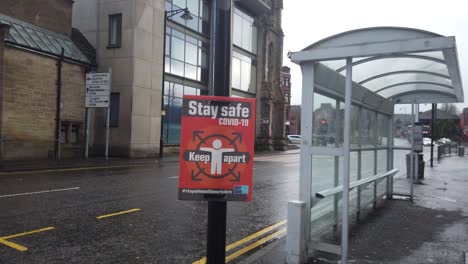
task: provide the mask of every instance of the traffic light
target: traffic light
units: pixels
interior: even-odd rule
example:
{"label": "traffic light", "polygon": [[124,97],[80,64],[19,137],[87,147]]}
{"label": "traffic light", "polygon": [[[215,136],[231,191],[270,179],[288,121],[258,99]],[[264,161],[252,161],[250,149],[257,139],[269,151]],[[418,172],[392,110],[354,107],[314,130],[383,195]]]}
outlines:
{"label": "traffic light", "polygon": [[319,132],[323,134],[326,134],[328,131],[328,123],[327,119],[321,119],[320,121]]}

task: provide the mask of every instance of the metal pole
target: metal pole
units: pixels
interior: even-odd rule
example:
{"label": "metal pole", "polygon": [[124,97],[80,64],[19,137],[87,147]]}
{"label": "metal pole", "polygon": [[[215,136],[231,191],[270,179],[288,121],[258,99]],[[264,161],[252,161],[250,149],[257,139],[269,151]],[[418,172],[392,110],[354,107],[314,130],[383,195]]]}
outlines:
{"label": "metal pole", "polygon": [[162,159],[163,157],[163,147],[164,149],[163,142],[164,123],[165,111],[164,101],[165,87],[165,61],[166,57],[165,55],[166,47],[167,21],[168,15],[167,11],[164,12],[163,33],[163,67],[162,65],[163,71],[162,75],[161,88],[162,92],[161,93],[161,107],[160,128],[160,137],[159,154],[159,158]]}
{"label": "metal pole", "polygon": [[344,128],[344,142],[343,146],[344,150],[343,177],[343,187],[342,210],[342,234],[341,263],[346,264],[348,257],[348,243],[349,238],[348,234],[349,226],[349,185],[350,163],[350,120],[351,104],[352,82],[352,58],[346,58],[346,70],[345,93],[345,105]]}
{"label": "metal pole", "polygon": [[[336,99],[335,106],[335,123],[334,121],[335,129],[335,147],[338,148],[339,146],[338,141],[339,143],[339,123],[340,101]],[[338,206],[339,198],[338,194],[335,194],[333,200],[334,198],[334,205],[333,209],[334,215],[334,221],[333,230],[335,233],[337,229],[338,219]],[[339,156],[335,156],[334,159],[334,187],[337,187],[339,184]]]}
{"label": "metal pole", "polygon": [[434,102],[432,105],[432,114],[431,119],[432,124],[431,135],[431,151],[430,166],[433,167],[433,161],[434,153],[433,155],[434,150],[434,146],[435,132],[435,117],[436,105]]}
{"label": "metal pole", "polygon": [[[376,209],[377,201],[377,183],[378,182],[374,181],[373,186],[374,187],[373,192],[373,201],[374,199],[373,205],[373,209]],[[377,169],[378,163],[377,161],[378,157],[378,153],[377,149],[374,149],[374,168],[373,172],[375,176],[377,173]],[[375,124],[377,124],[377,127],[372,128],[376,130],[374,130],[375,136],[374,134],[374,139],[378,139],[378,131],[379,127],[378,118],[378,114],[379,113],[375,112]],[[374,144],[374,147],[377,147],[377,144]]]}
{"label": "metal pole", "polygon": [[61,49],[61,54],[58,61],[57,62],[57,79],[56,86],[57,86],[56,105],[55,129],[54,155],[56,160],[60,160],[60,141],[61,119],[61,108],[61,87],[62,81],[61,82],[62,69],[62,64],[64,57],[64,48]]}
{"label": "metal pole", "polygon": [[[419,152],[415,152],[414,154],[415,158],[415,170],[413,180],[413,184],[415,179],[417,182],[419,179]],[[417,122],[420,126],[419,121],[419,104],[415,104],[415,125]],[[421,132],[422,134],[422,131]]]}
{"label": "metal pole", "polygon": [[[393,127],[393,115],[387,118],[388,125],[387,136],[388,139],[387,142],[387,171],[389,171],[394,168],[392,167],[393,147],[393,140],[394,136]],[[386,196],[387,199],[393,199],[392,195],[393,191],[392,186],[391,180],[392,182],[393,177],[387,177],[387,181]]]}
{"label": "metal pole", "polygon": [[300,242],[301,245],[299,249],[301,258],[307,259],[308,247],[308,243],[311,239],[311,223],[310,219],[313,203],[311,198],[312,197],[312,177],[314,172],[312,168],[312,163],[313,157],[311,154],[311,150],[313,143],[313,118],[314,96],[315,62],[309,62],[301,66],[302,75],[307,77],[302,78],[302,96],[301,100],[302,104],[301,115],[301,126],[300,131],[302,139],[301,141],[300,156],[299,200],[304,201],[306,204],[304,219],[302,219],[300,223],[304,225],[300,227],[304,234]]}
{"label": "metal pole", "polygon": [[414,184],[414,142],[415,122],[415,117],[414,108],[414,104],[415,103],[411,104],[412,125],[411,141],[411,145],[410,164],[410,182],[411,180],[410,189],[410,198],[411,202],[413,200]]}
{"label": "metal pole", "polygon": [[[109,154],[109,139],[110,127],[109,129],[110,121],[110,103],[109,101],[109,106],[106,109],[106,135],[105,152],[105,156],[106,160],[108,160]],[[110,101],[110,96],[112,88],[112,70],[113,69],[109,68],[109,99]]]}
{"label": "metal pole", "polygon": [[[212,67],[213,73],[213,78],[211,84],[211,91],[213,96],[230,96],[231,46],[231,0],[215,0],[213,3],[214,12],[213,21],[213,40],[212,49],[213,63]],[[225,263],[226,229],[227,202],[224,200],[225,196],[217,196],[208,198],[207,255],[207,264],[214,264]]]}
{"label": "metal pole", "polygon": [[[362,108],[363,107],[359,106],[358,115],[359,116],[358,123],[358,149],[359,147],[358,156],[357,179],[359,181],[362,177],[362,149],[361,151],[362,145],[362,136],[361,129],[363,126],[361,125],[362,119]],[[358,186],[357,191],[357,207],[356,220],[360,220],[361,199],[361,193],[362,191],[361,186]]]}
{"label": "metal pole", "polygon": [[86,108],[86,121],[85,138],[85,158],[88,159],[89,153],[89,139],[90,121],[90,108]]}

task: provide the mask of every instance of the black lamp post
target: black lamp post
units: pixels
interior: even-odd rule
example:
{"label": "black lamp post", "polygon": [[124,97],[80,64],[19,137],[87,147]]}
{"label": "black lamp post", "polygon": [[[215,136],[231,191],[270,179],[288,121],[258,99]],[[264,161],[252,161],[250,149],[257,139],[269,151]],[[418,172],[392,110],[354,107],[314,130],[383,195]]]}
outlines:
{"label": "black lamp post", "polygon": [[164,104],[165,84],[165,64],[166,36],[166,32],[167,20],[172,17],[178,14],[182,13],[181,18],[187,21],[193,19],[188,8],[181,8],[183,9],[178,9],[169,11],[165,11],[163,27],[164,27],[163,32],[163,63],[162,84],[161,105],[160,138],[159,158],[163,158],[163,132],[164,128],[163,126],[164,122],[165,110]]}

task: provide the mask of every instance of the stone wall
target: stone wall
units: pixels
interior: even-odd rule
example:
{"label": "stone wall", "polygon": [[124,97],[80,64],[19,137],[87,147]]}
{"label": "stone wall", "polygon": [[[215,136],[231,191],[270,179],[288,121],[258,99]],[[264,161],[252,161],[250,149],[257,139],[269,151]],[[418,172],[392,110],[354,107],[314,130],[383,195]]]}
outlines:
{"label": "stone wall", "polygon": [[71,35],[72,11],[73,0],[0,0],[0,13],[19,19],[58,33],[67,35]]}
{"label": "stone wall", "polygon": [[[4,70],[2,124],[2,159],[43,159],[52,157],[54,146],[55,130],[57,63],[56,58],[47,57],[20,50],[14,48],[6,47],[4,53],[3,66]],[[62,69],[62,98],[61,117],[62,121],[70,121],[80,124],[78,135],[79,139],[78,144],[64,144],[61,148],[64,157],[80,154],[80,149],[77,154],[76,148],[81,149],[83,140],[85,115],[84,106],[84,99],[85,75],[83,67],[77,65],[64,62]]]}

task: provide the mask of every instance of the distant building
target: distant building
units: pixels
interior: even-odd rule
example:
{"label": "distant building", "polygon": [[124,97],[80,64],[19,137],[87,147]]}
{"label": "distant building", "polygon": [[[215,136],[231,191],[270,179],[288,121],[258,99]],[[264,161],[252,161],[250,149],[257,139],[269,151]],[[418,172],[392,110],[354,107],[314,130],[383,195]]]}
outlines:
{"label": "distant building", "polygon": [[[78,30],[71,29],[73,0],[31,0],[29,1],[0,1],[0,159],[4,160],[21,159],[43,159],[52,158],[60,152],[60,157],[79,157],[83,155],[84,143],[85,113],[84,103],[85,89],[85,73],[94,66],[94,50]],[[60,114],[60,121],[57,127],[55,120],[58,110]],[[61,93],[59,108],[57,110],[57,101],[59,88]],[[63,50],[63,62],[60,70],[58,64]],[[59,135],[60,146],[56,150],[57,134]],[[62,82],[57,82],[60,77]]]}
{"label": "distant building", "polygon": [[291,105],[290,120],[290,129],[289,134],[294,135],[300,135],[301,133],[301,105]]}
{"label": "distant building", "polygon": [[[455,114],[450,113],[439,109],[437,109],[435,114],[436,124],[436,132],[434,129],[430,129],[432,134],[433,132],[436,138],[447,137],[453,140],[459,140],[460,134],[459,128],[460,126],[460,117]],[[420,113],[419,120],[423,125],[427,125],[431,126],[432,122],[432,109],[427,111]]]}
{"label": "distant building", "polygon": [[[110,135],[110,155],[145,157],[158,155],[161,139],[165,151],[173,150],[177,152],[180,141],[182,95],[208,95],[213,73],[211,65],[213,36],[213,0],[165,0],[143,1],[101,0],[81,0],[75,2],[73,25],[81,30],[97,51],[98,71],[105,72],[112,67],[112,96],[111,113],[113,117]],[[256,149],[284,149],[286,145],[285,135],[284,96],[280,88],[282,57],[283,33],[281,27],[282,0],[232,0],[232,27],[231,96],[237,97],[256,98],[257,105],[256,122]],[[102,150],[104,139],[103,125],[105,118],[103,111],[95,111],[91,119],[96,132],[90,142],[96,151]],[[193,19],[186,21],[181,18],[180,13],[165,20],[165,11],[173,11],[188,8]],[[166,21],[166,34],[164,36],[164,25]]]}
{"label": "distant building", "polygon": [[393,117],[394,123],[394,136],[397,137],[403,138],[407,138],[408,134],[408,126],[410,126],[413,122],[411,114],[394,114],[394,119]]}
{"label": "distant building", "polygon": [[461,114],[460,115],[460,130],[461,140],[464,142],[468,142],[468,108],[464,108]]}
{"label": "distant building", "polygon": [[281,79],[281,89],[283,93],[285,106],[285,131],[287,135],[290,134],[291,112],[291,77],[290,68],[286,66],[282,66]]}

